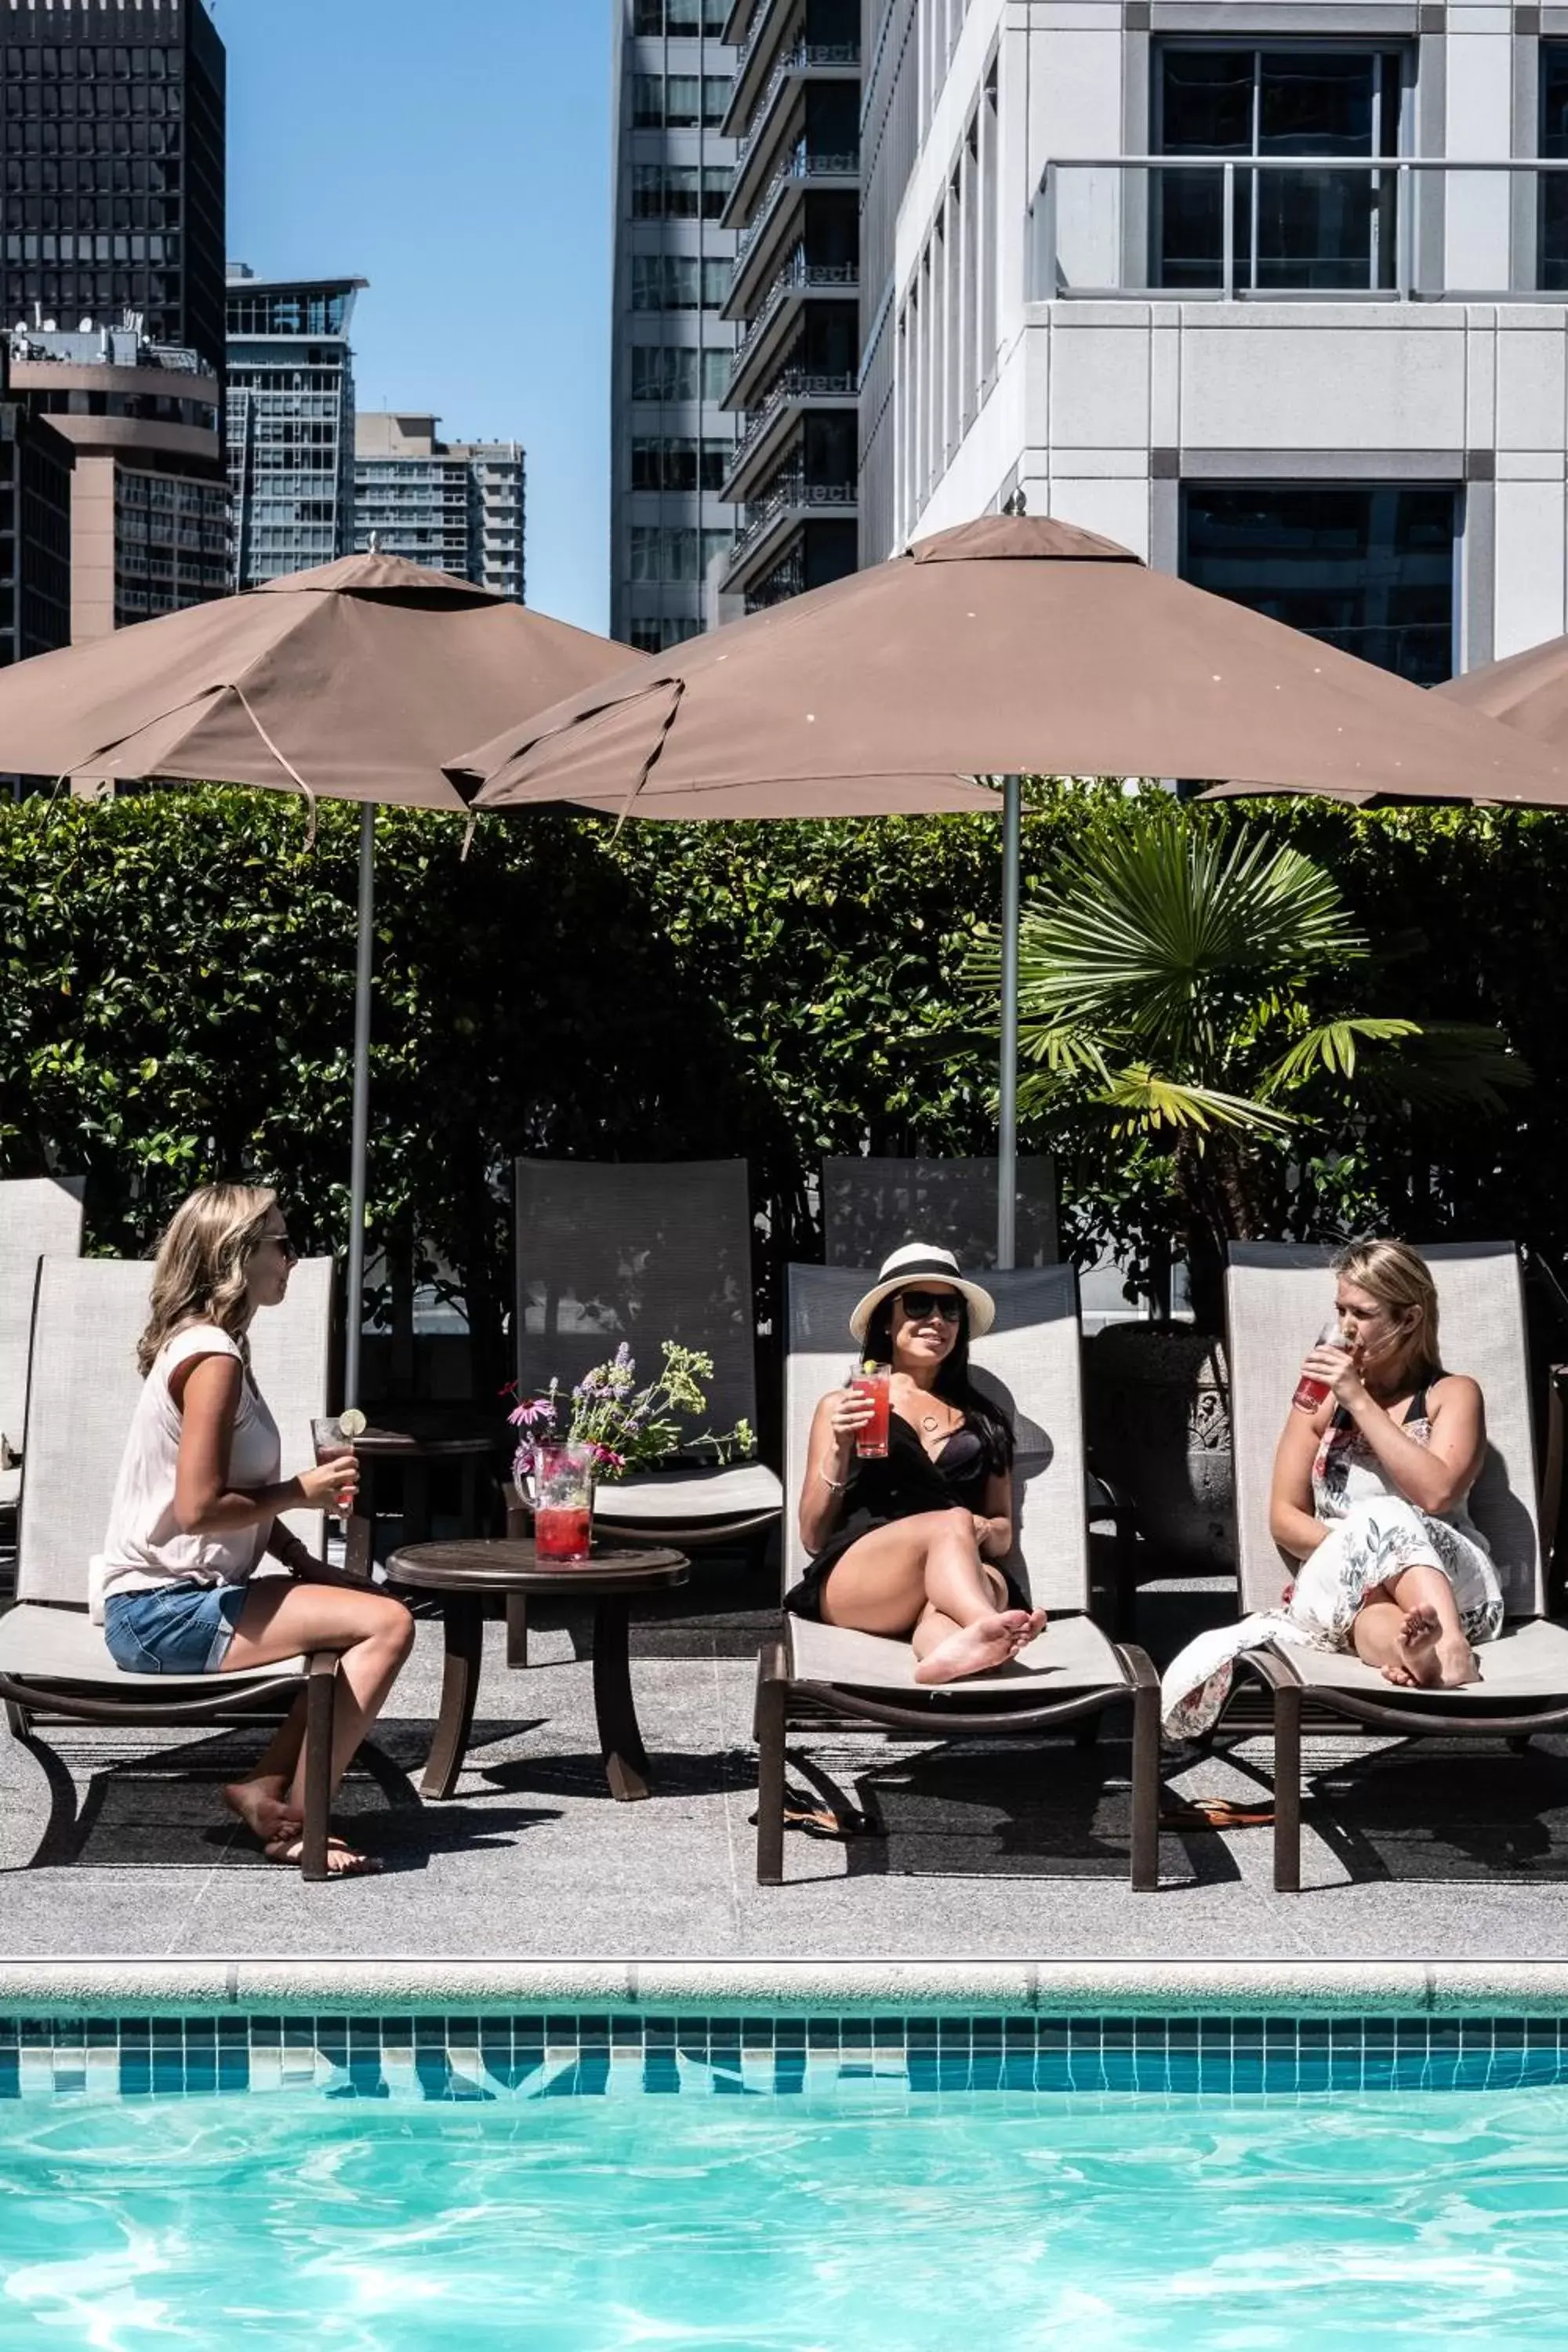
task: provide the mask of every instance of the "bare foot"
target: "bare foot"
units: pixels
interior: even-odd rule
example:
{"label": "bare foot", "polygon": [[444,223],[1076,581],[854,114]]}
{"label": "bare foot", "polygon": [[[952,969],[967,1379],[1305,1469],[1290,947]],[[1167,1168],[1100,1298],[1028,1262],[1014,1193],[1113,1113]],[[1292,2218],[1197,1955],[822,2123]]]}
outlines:
{"label": "bare foot", "polygon": [[1013,1656],[1031,1621],[1028,1612],[1014,1611],[984,1614],[945,1639],[915,1666],[915,1681],[921,1684],[941,1684],[1001,1664]]}
{"label": "bare foot", "polygon": [[297,1834],[301,1827],[300,1815],[283,1801],[284,1776],[260,1776],[224,1786],[224,1801],[265,1845],[287,1833]]}
{"label": "bare foot", "polygon": [[1399,1659],[1384,1667],[1384,1677],[1394,1683],[1405,1685],[1431,1686],[1439,1680],[1437,1646],[1441,1633],[1440,1621],[1432,1606],[1423,1604],[1407,1612],[1399,1634]]}
{"label": "bare foot", "polygon": [[1016,1656],[1045,1631],[1047,1622],[1047,1612],[1043,1609],[1030,1612],[1022,1625],[1012,1638],[1010,1654]]}
{"label": "bare foot", "polygon": [[[349,1848],[341,1837],[331,1833],[327,1840],[327,1865],[329,1877],[378,1874],[383,1868],[380,1859]],[[268,1841],[265,1848],[267,1858],[271,1863],[299,1867],[302,1853],[303,1837],[289,1832]]]}
{"label": "bare foot", "polygon": [[1446,1637],[1437,1643],[1436,1653],[1440,1686],[1456,1687],[1479,1680],[1479,1669],[1474,1652],[1468,1641],[1461,1635]]}

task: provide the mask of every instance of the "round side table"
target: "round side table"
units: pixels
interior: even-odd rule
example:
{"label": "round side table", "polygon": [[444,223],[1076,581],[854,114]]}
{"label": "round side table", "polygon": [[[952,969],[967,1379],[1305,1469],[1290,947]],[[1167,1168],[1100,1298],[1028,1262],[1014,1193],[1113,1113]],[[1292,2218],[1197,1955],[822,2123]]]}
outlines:
{"label": "round side table", "polygon": [[591,1559],[580,1565],[537,1561],[533,1539],[512,1538],[409,1545],[395,1551],[387,1563],[388,1586],[430,1591],[442,1599],[446,1658],[439,1716],[420,1789],[426,1797],[447,1798],[457,1783],[471,1732],[481,1668],[484,1618],[513,1595],[568,1594],[595,1602],[593,1644],[593,1681],[596,1723],[609,1791],[619,1801],[637,1801],[648,1795],[648,1760],[637,1725],[629,1674],[629,1608],[637,1593],[682,1584],[690,1573],[689,1559],[678,1550],[595,1543]]}

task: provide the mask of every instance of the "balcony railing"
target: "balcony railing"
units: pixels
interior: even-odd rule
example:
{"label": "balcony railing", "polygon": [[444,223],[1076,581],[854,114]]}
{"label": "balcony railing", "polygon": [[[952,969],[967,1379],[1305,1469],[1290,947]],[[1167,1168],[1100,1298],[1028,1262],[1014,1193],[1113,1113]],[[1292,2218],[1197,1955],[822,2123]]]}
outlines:
{"label": "balcony railing", "polygon": [[789,367],[774,382],[763,404],[748,413],[746,430],[732,452],[727,473],[733,478],[765,435],[780,410],[792,401],[804,398],[853,399],[858,392],[858,380],[854,373],[816,373]]}
{"label": "balcony railing", "polygon": [[858,486],[854,483],[809,483],[797,475],[777,478],[763,499],[746,504],[743,523],[735,539],[731,568],[763,535],[782,512],[797,508],[854,508],[858,499]]}
{"label": "balcony railing", "polygon": [[[1568,159],[1479,159],[1142,156],[1048,162],[1031,208],[1028,291],[1030,299],[1167,296],[1227,299],[1380,298],[1395,300],[1568,290]],[[1451,201],[1450,177],[1467,187],[1462,212]]]}
{"label": "balcony railing", "polygon": [[857,177],[861,164],[858,152],[837,153],[815,152],[797,146],[782,162],[761,195],[750,223],[737,238],[735,262],[737,269],[766,226],[781,191],[790,183],[821,177]]}
{"label": "balcony railing", "polygon": [[770,282],[734,353],[730,380],[731,385],[739,379],[746,363],[784,302],[793,292],[834,289],[852,289],[859,286],[858,264],[809,264],[798,247]]}
{"label": "balcony railing", "polygon": [[[752,128],[736,142],[737,170],[743,163],[765,123],[776,97],[790,76],[811,69],[857,70],[861,54],[858,41],[829,44],[809,42],[803,38],[779,58],[751,114]],[[742,68],[737,66],[737,79]]]}

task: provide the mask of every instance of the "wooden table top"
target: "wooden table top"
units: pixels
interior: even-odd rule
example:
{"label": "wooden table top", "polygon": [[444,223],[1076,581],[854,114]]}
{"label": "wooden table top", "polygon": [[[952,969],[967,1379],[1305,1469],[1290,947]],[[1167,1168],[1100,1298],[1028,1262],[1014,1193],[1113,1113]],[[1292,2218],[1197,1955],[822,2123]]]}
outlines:
{"label": "wooden table top", "polygon": [[595,1539],[590,1558],[580,1563],[537,1560],[532,1538],[458,1539],[404,1547],[393,1552],[387,1562],[387,1581],[436,1591],[559,1591],[569,1588],[588,1593],[677,1586],[688,1580],[690,1564],[686,1555],[673,1549],[615,1544]]}

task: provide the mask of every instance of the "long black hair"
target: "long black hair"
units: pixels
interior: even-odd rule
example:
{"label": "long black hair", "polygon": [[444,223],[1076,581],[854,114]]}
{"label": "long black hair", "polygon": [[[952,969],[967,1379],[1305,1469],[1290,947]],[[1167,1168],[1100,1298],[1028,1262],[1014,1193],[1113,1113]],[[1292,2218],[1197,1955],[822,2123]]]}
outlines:
{"label": "long black hair", "polygon": [[[1015,1431],[1005,1412],[975,1387],[970,1374],[968,1304],[962,1292],[956,1292],[960,1311],[954,1344],[938,1366],[933,1383],[934,1392],[963,1412],[984,1444],[990,1470],[996,1475],[1005,1474],[1012,1466],[1016,1447]],[[869,1320],[863,1347],[863,1357],[891,1365],[892,1360],[892,1318],[897,1291],[879,1303]]]}

